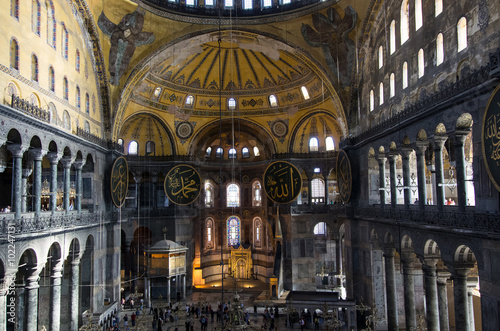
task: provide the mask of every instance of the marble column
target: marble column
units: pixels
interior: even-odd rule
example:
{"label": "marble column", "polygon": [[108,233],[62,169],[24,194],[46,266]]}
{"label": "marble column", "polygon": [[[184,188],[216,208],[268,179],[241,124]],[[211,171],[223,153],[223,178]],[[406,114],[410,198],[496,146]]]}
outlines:
{"label": "marble column", "polygon": [[391,202],[391,206],[394,210],[395,209],[397,204],[397,191],[396,186],[397,182],[396,175],[396,166],[397,154],[395,154],[391,152],[388,157],[389,161],[390,181]]}
{"label": "marble column", "polygon": [[426,305],[426,310],[427,330],[432,331],[440,331],[439,320],[439,316],[438,299],[436,265],[437,261],[433,260],[425,260],[422,268],[424,272],[425,301]]}
{"label": "marble column", "polygon": [[385,271],[386,275],[386,285],[387,307],[387,312],[388,330],[391,331],[399,330],[398,323],[398,311],[396,294],[395,277],[394,254],[394,248],[386,248],[384,251]]}
{"label": "marble column", "polygon": [[19,282],[16,281],[16,322],[17,330],[25,330],[26,320],[26,307],[25,300],[26,288],[25,290],[26,285],[23,277]]}
{"label": "marble column", "polygon": [[61,160],[62,163],[64,168],[63,185],[63,209],[64,209],[67,214],[69,210],[70,200],[70,171],[72,162],[71,158],[67,157],[63,157]]}
{"label": "marble column", "polygon": [[153,205],[153,209],[156,210],[157,208],[157,199],[158,201],[157,194],[157,189],[158,175],[157,173],[153,173],[151,179],[153,190],[152,195]]}
{"label": "marble column", "polygon": [[435,185],[436,191],[436,198],[435,196],[437,206],[439,210],[442,210],[444,205],[445,197],[444,175],[443,170],[443,158],[442,154],[444,145],[447,139],[447,136],[436,136],[434,139],[434,146],[435,168],[435,175],[436,181]]}
{"label": "marble column", "polygon": [[[11,309],[7,309],[7,291],[6,289],[2,289],[1,291],[0,289],[0,312],[4,318],[0,318],[0,331],[5,331],[7,326],[7,319],[11,317],[7,314],[10,310]],[[0,280],[0,284],[6,281],[10,283],[10,277],[6,277],[2,280]],[[8,287],[9,285],[10,284],[5,285]],[[15,309],[15,306],[12,308]]]}
{"label": "marble column", "polygon": [[82,180],[82,169],[84,164],[82,160],[76,160],[74,163],[76,172],[75,185],[75,195],[76,193],[75,200],[75,209],[77,210],[78,214],[81,214],[82,198],[83,189]]}
{"label": "marble column", "polygon": [[186,275],[185,273],[182,277],[183,281],[183,285],[182,283],[183,288],[182,295],[182,299],[185,299],[186,297]]}
{"label": "marble column", "polygon": [[401,149],[402,160],[403,178],[403,184],[405,188],[404,191],[404,203],[407,208],[409,208],[410,204],[412,204],[411,197],[411,191],[412,193],[411,187],[410,160],[410,156],[413,151],[413,149],[406,147],[405,147]]}
{"label": "marble column", "polygon": [[32,158],[34,163],[33,182],[33,205],[34,209],[35,217],[39,217],[41,210],[41,198],[42,176],[42,159],[45,153],[40,147],[35,149],[31,149],[29,152],[30,157]]}
{"label": "marble column", "polygon": [[12,153],[13,161],[12,181],[13,195],[12,199],[13,205],[11,211],[14,211],[16,219],[20,219],[22,211],[22,158],[25,150],[22,145],[18,144],[12,144],[8,145],[7,149]]}
{"label": "marble column", "polygon": [[385,182],[385,165],[386,159],[385,155],[381,154],[379,154],[378,159],[377,158],[379,165],[379,188],[380,204],[382,208],[385,206],[386,197]]}
{"label": "marble column", "polygon": [[31,167],[27,167],[22,169],[22,192],[23,192],[22,196],[21,207],[21,211],[22,213],[27,212],[27,190],[28,178],[31,174],[33,170]]}
{"label": "marble column", "polygon": [[412,252],[403,252],[401,261],[403,266],[404,295],[405,316],[405,320],[406,330],[415,330],[417,326],[416,319],[415,295],[414,278],[414,267],[416,260]]}
{"label": "marble column", "polygon": [[459,211],[464,212],[467,204],[466,176],[465,161],[464,144],[469,131],[455,131],[455,147],[456,167],[457,193],[457,203]]}
{"label": "marble column", "polygon": [[140,206],[140,189],[142,178],[142,176],[136,175],[134,175],[135,184],[136,190],[136,206],[139,212]]}
{"label": "marble column", "polygon": [[470,331],[470,321],[468,307],[467,281],[467,277],[470,269],[466,267],[461,268],[455,268],[453,274],[453,287],[454,293],[455,315],[455,321],[456,331]]}
{"label": "marble column", "polygon": [[169,303],[170,305],[171,299],[171,278],[169,277],[167,277],[167,303]]}
{"label": "marble column", "polygon": [[418,188],[419,196],[419,207],[422,211],[424,209],[427,202],[427,189],[426,185],[425,162],[425,152],[428,145],[428,141],[416,141],[416,149],[417,171]]}
{"label": "marble column", "polygon": [[70,305],[70,309],[71,313],[70,320],[70,331],[78,331],[79,313],[79,294],[80,276],[79,278],[80,270],[80,259],[76,259],[71,262],[71,272]]}
{"label": "marble column", "polygon": [[50,331],[60,331],[60,324],[61,302],[61,294],[62,272],[62,267],[58,264],[52,271],[51,277],[50,300],[50,312],[49,321]]}
{"label": "marble column", "polygon": [[26,331],[38,331],[38,287],[39,289],[38,279],[39,277],[35,270],[27,279],[25,290],[26,296]]}
{"label": "marble column", "polygon": [[475,287],[475,285],[469,284],[467,289],[468,289],[467,293],[468,297],[468,310],[469,316],[470,330],[475,330],[474,313],[473,295],[473,291]]}
{"label": "marble column", "polygon": [[50,163],[50,192],[49,209],[51,212],[55,212],[57,207],[57,167],[59,160],[61,156],[55,152],[50,152],[46,155]]}
{"label": "marble column", "polygon": [[439,319],[440,319],[439,323],[441,331],[449,331],[449,321],[448,304],[447,285],[447,281],[449,277],[448,273],[439,272],[437,279],[438,298],[439,306]]}

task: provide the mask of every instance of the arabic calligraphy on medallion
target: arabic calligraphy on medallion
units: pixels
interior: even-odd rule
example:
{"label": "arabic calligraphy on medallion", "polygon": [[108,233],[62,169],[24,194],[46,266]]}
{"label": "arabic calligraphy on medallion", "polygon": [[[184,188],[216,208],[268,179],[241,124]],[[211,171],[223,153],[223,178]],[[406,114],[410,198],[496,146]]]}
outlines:
{"label": "arabic calligraphy on medallion", "polygon": [[340,197],[345,204],[350,200],[352,188],[352,175],[350,162],[348,157],[344,150],[340,150],[337,159],[336,169],[337,171],[337,179]]}
{"label": "arabic calligraphy on medallion", "polygon": [[111,173],[111,184],[110,188],[111,192],[111,197],[113,202],[116,207],[121,207],[125,201],[128,191],[129,178],[128,173],[128,165],[126,160],[123,156],[116,159],[113,165]]}
{"label": "arabic calligraphy on medallion", "polygon": [[275,161],[268,166],[264,174],[264,188],[268,197],[273,201],[279,203],[288,203],[296,199],[296,198],[301,191],[302,181],[300,173],[296,167],[290,163],[283,161]]}
{"label": "arabic calligraphy on medallion", "polygon": [[495,90],[490,98],[484,114],[482,132],[482,140],[483,156],[488,174],[498,191],[500,191],[500,84]]}
{"label": "arabic calligraphy on medallion", "polygon": [[201,190],[201,179],[199,173],[191,166],[182,164],[184,165],[177,165],[169,171],[165,179],[164,186],[165,193],[171,202],[178,205],[186,205],[194,202],[197,198]]}

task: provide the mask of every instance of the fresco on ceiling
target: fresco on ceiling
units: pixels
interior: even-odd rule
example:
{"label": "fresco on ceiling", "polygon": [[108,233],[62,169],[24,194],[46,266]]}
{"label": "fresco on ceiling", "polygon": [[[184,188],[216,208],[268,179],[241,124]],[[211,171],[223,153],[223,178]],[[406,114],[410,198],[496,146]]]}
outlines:
{"label": "fresco on ceiling", "polygon": [[144,20],[143,10],[138,9],[132,13],[125,15],[117,25],[112,22],[105,16],[103,11],[99,17],[98,25],[104,34],[110,38],[110,42],[109,63],[108,63],[110,78],[110,83],[117,86],[121,77],[129,65],[136,48],[143,45],[151,44],[155,38],[154,34],[150,32],[142,32]]}
{"label": "fresco on ceiling", "polygon": [[328,66],[336,74],[340,84],[344,87],[349,86],[351,78],[350,75],[353,69],[355,54],[355,47],[354,43],[348,36],[355,26],[357,21],[357,14],[353,7],[349,6],[345,8],[345,13],[343,19],[335,9],[329,8],[327,12],[327,16],[317,13],[312,15],[313,28],[307,24],[302,24],[301,31],[304,39],[311,47],[322,47]]}

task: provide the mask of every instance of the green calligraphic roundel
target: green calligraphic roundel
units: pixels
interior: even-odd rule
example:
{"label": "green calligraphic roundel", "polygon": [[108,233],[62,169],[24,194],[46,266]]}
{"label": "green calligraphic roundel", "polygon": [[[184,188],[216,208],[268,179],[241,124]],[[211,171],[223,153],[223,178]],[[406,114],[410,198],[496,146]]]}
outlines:
{"label": "green calligraphic roundel", "polygon": [[113,165],[111,173],[111,184],[110,188],[111,192],[111,197],[113,202],[116,207],[121,207],[124,203],[128,192],[129,178],[128,169],[128,165],[126,160],[123,156],[116,159]]}
{"label": "green calligraphic roundel", "polygon": [[301,191],[302,183],[301,175],[297,168],[289,162],[281,161],[275,161],[268,166],[264,174],[264,189],[269,199],[275,202],[284,204],[294,201]]}
{"label": "green calligraphic roundel", "polygon": [[483,156],[488,174],[495,187],[500,191],[500,84],[495,90],[490,98],[484,114],[482,130],[482,144]]}
{"label": "green calligraphic roundel", "polygon": [[350,199],[352,190],[352,174],[350,162],[348,157],[344,150],[340,150],[338,154],[336,167],[337,175],[337,180],[340,198],[341,198],[343,202],[347,203]]}
{"label": "green calligraphic roundel", "polygon": [[169,171],[165,179],[164,186],[165,193],[171,202],[178,205],[186,205],[194,202],[197,198],[201,190],[201,179],[199,174],[196,169],[188,165],[183,164],[176,166]]}

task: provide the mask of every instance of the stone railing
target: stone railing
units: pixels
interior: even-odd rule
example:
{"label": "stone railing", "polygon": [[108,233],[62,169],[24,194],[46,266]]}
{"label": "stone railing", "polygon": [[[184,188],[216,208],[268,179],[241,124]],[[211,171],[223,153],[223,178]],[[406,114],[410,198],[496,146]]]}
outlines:
{"label": "stone railing", "polygon": [[441,211],[435,210],[422,210],[414,208],[407,209],[403,207],[394,209],[389,207],[383,208],[377,205],[370,208],[368,207],[357,210],[356,216],[373,219],[381,219],[394,220],[403,224],[414,223],[420,225],[425,225],[443,227],[464,230],[487,232],[496,233],[500,233],[500,215],[491,213],[461,212],[455,210],[445,210]]}
{"label": "stone railing", "polygon": [[34,105],[28,101],[20,98],[15,95],[12,95],[11,107],[15,109],[19,110],[37,119],[45,122],[49,122],[50,121],[50,117],[48,112]]}
{"label": "stone railing", "polygon": [[328,151],[326,152],[318,152],[296,153],[282,153],[274,154],[270,157],[273,159],[278,159],[276,160],[285,159],[310,159],[331,158],[335,158],[339,155],[337,151]]}
{"label": "stone railing", "polygon": [[22,217],[19,219],[14,219],[11,214],[0,218],[0,238],[4,238],[8,235],[19,235],[36,233],[61,229],[65,229],[96,224],[98,224],[104,220],[109,221],[110,219],[108,215],[102,215],[98,213],[83,213],[79,215],[75,212],[67,215],[60,215],[58,212],[53,215],[43,215],[39,217]]}
{"label": "stone railing", "polygon": [[77,136],[102,147],[108,149],[116,150],[122,153],[124,152],[124,147],[118,143],[103,139],[77,126],[75,134],[77,135]]}

